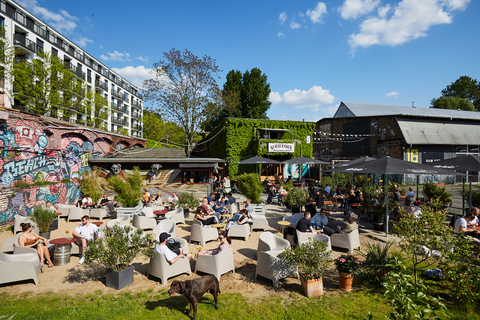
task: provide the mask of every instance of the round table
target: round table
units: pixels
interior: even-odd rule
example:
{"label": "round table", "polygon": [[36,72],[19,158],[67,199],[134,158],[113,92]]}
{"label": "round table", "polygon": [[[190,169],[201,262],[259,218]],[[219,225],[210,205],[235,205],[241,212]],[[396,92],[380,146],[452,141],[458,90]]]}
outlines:
{"label": "round table", "polygon": [[53,239],[49,241],[50,243],[55,245],[54,258],[54,265],[56,266],[60,266],[68,264],[70,262],[71,248],[71,243],[75,242],[77,240],[76,239],[72,237],[73,238],[61,238]]}
{"label": "round table", "polygon": [[157,223],[160,220],[164,220],[165,218],[165,214],[169,211],[167,210],[157,210],[153,212],[156,216]]}
{"label": "round table", "polygon": [[209,226],[214,227],[216,227],[214,228],[220,229],[226,225],[223,224],[213,224]]}
{"label": "round table", "polygon": [[96,221],[94,222],[90,222],[93,224],[97,226],[100,226],[104,223],[101,221]]}
{"label": "round table", "polygon": [[291,223],[287,221],[285,221],[281,220],[283,221],[278,221],[277,224],[277,231],[281,232],[280,231],[281,230],[278,230],[280,226],[282,227],[281,231],[282,235],[284,234],[284,230],[286,226],[287,227],[291,225]]}

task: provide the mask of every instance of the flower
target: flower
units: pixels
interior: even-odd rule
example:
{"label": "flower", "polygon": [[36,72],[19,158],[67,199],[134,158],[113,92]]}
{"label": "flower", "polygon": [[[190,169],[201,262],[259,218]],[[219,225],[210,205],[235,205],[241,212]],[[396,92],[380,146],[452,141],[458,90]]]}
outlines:
{"label": "flower", "polygon": [[343,255],[338,258],[334,260],[335,265],[335,269],[339,272],[343,272],[349,274],[353,274],[357,272],[361,267],[362,263],[358,258],[353,255]]}

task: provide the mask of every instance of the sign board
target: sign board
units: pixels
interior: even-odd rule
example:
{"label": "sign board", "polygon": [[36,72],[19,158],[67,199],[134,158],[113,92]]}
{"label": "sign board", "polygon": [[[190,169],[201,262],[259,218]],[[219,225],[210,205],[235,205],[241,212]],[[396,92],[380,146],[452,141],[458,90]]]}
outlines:
{"label": "sign board", "polygon": [[308,145],[311,141],[311,136],[307,135],[306,138],[306,142]]}
{"label": "sign board", "polygon": [[294,151],[294,143],[268,143],[268,152],[290,153],[293,153]]}
{"label": "sign board", "polygon": [[409,149],[405,152],[407,152],[407,161],[417,163],[419,163],[419,158],[418,149]]}

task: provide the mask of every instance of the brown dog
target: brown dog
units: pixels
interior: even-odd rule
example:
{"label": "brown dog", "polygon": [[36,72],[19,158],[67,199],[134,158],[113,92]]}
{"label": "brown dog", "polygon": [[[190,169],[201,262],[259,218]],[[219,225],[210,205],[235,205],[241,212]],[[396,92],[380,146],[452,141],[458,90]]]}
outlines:
{"label": "brown dog", "polygon": [[174,296],[176,294],[183,294],[189,300],[190,304],[190,310],[187,311],[187,315],[189,315],[193,308],[193,320],[197,319],[196,318],[197,312],[197,299],[203,296],[207,292],[213,295],[215,304],[215,309],[218,310],[217,296],[220,292],[219,283],[216,277],[212,275],[207,275],[196,279],[183,281],[173,281],[170,288],[168,292],[170,296]]}

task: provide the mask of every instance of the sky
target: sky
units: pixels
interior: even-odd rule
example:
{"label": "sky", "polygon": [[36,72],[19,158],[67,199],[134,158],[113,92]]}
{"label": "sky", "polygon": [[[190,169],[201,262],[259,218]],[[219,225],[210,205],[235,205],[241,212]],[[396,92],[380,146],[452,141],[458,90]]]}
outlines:
{"label": "sky", "polygon": [[140,88],[143,80],[152,77],[150,71],[155,63],[164,59],[163,53],[172,49],[187,50],[200,57],[206,55],[212,57],[222,71],[219,75],[218,84],[222,88],[229,70],[247,71],[258,67],[267,77],[271,91],[269,99],[272,103],[267,115],[270,119],[317,121],[326,117],[332,117],[342,101],[404,106],[429,107],[431,99],[441,97],[441,90],[463,75],[479,79],[480,35],[480,1],[468,0],[342,0],[322,1],[250,0],[236,1],[194,0],[175,1],[153,0],[133,1],[119,0],[83,1],[63,0],[15,0],[21,5],[96,58]]}

